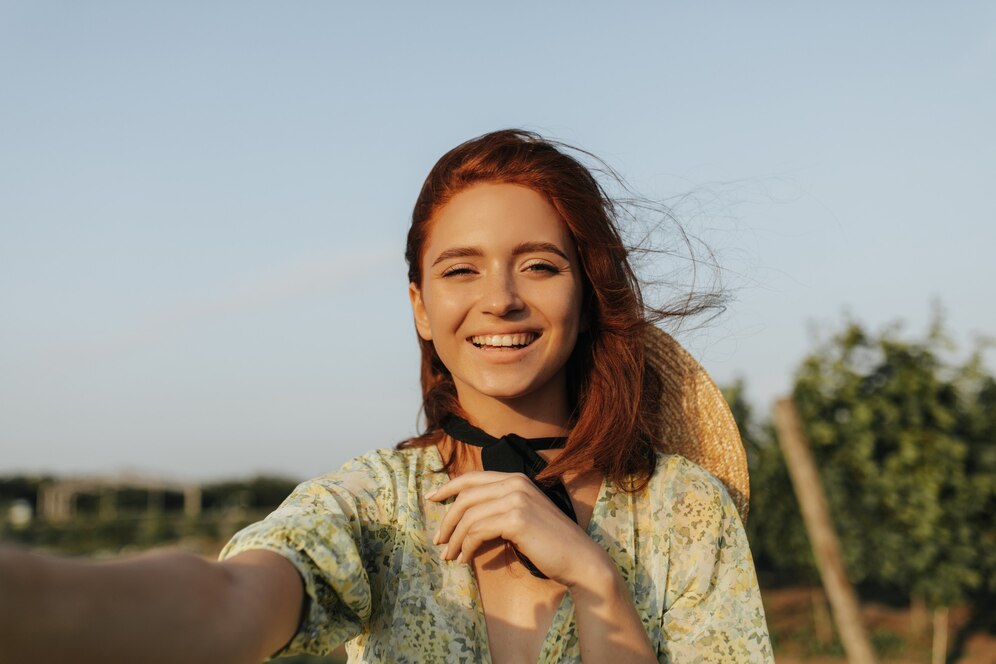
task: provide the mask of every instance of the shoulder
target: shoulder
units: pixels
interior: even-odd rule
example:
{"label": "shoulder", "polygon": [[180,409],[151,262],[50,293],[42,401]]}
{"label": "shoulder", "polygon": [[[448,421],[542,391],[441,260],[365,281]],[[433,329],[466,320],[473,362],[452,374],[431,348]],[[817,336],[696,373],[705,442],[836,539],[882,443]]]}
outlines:
{"label": "shoulder", "polygon": [[729,494],[724,484],[708,471],[685,457],[675,454],[669,454],[659,453],[657,457],[657,461],[655,469],[649,480],[649,485],[656,490],[693,496],[711,501],[724,498],[729,499]]}
{"label": "shoulder", "polygon": [[429,458],[431,450],[425,449],[376,449],[349,460],[338,470],[318,476],[304,482],[297,489],[321,488],[348,483],[363,483],[367,481],[379,483],[394,484],[405,481],[413,475],[431,471],[432,463]]}
{"label": "shoulder", "polygon": [[724,523],[736,514],[736,508],[724,484],[711,473],[684,457],[673,454],[659,454],[655,470],[648,483],[648,495],[655,508],[678,528],[687,527],[698,531],[721,530]]}
{"label": "shoulder", "polygon": [[398,502],[407,500],[410,495],[418,492],[426,475],[438,470],[438,455],[431,448],[377,449],[347,461],[339,470],[322,475],[301,483],[288,498],[288,502],[300,504],[312,501],[322,501],[333,495],[339,499],[349,497],[365,503],[373,502],[385,508]]}

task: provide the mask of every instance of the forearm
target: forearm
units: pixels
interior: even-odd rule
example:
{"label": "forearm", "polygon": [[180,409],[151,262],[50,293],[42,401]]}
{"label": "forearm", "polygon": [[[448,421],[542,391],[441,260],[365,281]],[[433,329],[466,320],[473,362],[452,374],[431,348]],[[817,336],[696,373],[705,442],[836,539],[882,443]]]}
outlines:
{"label": "forearm", "polygon": [[159,662],[259,662],[258,643],[241,639],[236,592],[229,572],[219,565],[183,552],[159,552],[112,562],[90,562],[56,558],[21,551],[0,550],[0,662],[43,661],[105,662],[112,661]]}
{"label": "forearm", "polygon": [[632,596],[621,575],[606,556],[602,563],[592,568],[592,572],[581,581],[568,587],[574,603],[582,658],[583,662],[611,662],[618,664],[657,662],[657,658],[643,625],[636,610]]}

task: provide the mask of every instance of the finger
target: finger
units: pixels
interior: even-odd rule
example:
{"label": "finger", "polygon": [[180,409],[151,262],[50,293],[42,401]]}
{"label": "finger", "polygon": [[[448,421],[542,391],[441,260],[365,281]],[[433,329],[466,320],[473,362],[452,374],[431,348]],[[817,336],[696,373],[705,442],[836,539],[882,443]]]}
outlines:
{"label": "finger", "polygon": [[439,502],[458,494],[467,488],[501,481],[507,478],[512,474],[496,471],[472,471],[461,475],[447,482],[441,487],[426,494],[426,499]]}
{"label": "finger", "polygon": [[[478,550],[484,543],[498,539],[504,539],[521,550],[515,541],[518,537],[511,533],[521,533],[526,517],[522,510],[516,509],[509,511],[500,511],[475,521],[466,531],[459,541],[459,552],[456,558],[457,562],[470,563]],[[450,547],[455,547],[456,540],[450,542]]]}
{"label": "finger", "polygon": [[455,524],[452,534],[447,540],[447,545],[442,556],[445,561],[455,559],[462,550],[464,538],[470,530],[489,520],[500,516],[504,511],[504,507],[497,501],[490,501],[481,503],[466,510],[459,522]]}
{"label": "finger", "polygon": [[471,486],[463,489],[448,509],[433,540],[437,544],[447,542],[451,536],[453,529],[463,518],[466,510],[481,503],[499,501],[513,493],[532,494],[537,498],[544,497],[530,480],[521,474],[497,473],[504,476],[497,481]]}
{"label": "finger", "polygon": [[[537,512],[543,508],[534,498],[525,491],[513,490],[497,499],[481,502],[464,510],[460,519],[453,525],[453,529],[446,539],[448,543],[445,558],[455,556],[463,547],[462,541],[470,531],[483,521],[510,514],[523,515],[532,514],[535,522],[541,518]],[[498,534],[503,538],[514,542],[520,539],[521,530],[503,530]],[[511,523],[520,523],[516,521]]]}
{"label": "finger", "polygon": [[592,566],[585,562],[585,555],[590,556],[592,549],[604,557],[604,550],[573,522],[568,519],[551,503],[549,512],[539,513],[531,501],[527,506],[516,506],[508,509],[492,504],[479,506],[481,513],[468,513],[451,539],[447,549],[448,556],[461,563],[471,563],[482,545],[493,540],[504,540],[513,546],[517,553],[529,560],[533,566],[549,578],[561,583],[570,578],[578,579],[578,569],[582,577]]}
{"label": "finger", "polygon": [[461,546],[455,560],[459,563],[471,564],[476,553],[483,544],[488,541],[499,539],[500,526],[492,522],[483,522],[476,525],[473,530],[469,531],[466,537],[462,539]]}
{"label": "finger", "polygon": [[476,505],[499,500],[510,491],[507,476],[499,481],[464,488],[448,508],[441,522],[433,542],[437,544],[444,543],[448,541],[455,526],[463,518],[466,511]]}

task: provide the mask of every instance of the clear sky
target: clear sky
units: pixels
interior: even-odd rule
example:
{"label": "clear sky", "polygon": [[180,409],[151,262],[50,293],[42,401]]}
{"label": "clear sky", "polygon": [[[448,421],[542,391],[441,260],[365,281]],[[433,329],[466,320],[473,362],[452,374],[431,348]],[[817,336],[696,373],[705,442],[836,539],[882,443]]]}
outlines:
{"label": "clear sky", "polygon": [[673,202],[684,225],[715,249],[734,298],[720,319],[678,335],[721,384],[743,376],[760,411],[791,386],[792,372],[820,334],[839,328],[845,311],[876,329],[898,319],[918,335],[939,300],[955,337],[966,349],[976,335],[995,335],[996,159],[996,4],[991,2],[693,3],[632,2],[372,3],[304,2],[22,2],[0,2],[0,471],[109,472],[127,469],[198,479],[268,472],[304,478],[326,472],[367,449],[392,445],[415,431],[419,399],[416,343],[407,300],[403,245],[411,205],[428,168],[450,146],[490,130],[518,125],[579,145],[601,156],[643,194]]}

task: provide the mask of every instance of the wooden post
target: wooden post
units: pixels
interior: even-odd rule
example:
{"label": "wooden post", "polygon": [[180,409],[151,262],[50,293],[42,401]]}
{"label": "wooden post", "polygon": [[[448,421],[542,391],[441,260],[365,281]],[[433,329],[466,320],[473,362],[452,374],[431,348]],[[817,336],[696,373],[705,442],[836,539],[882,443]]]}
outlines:
{"label": "wooden post", "polygon": [[779,441],[799,504],[821,579],[829,600],[834,620],[849,662],[853,664],[875,664],[875,655],[861,622],[860,607],[853,589],[846,575],[839,551],[839,547],[820,479],[801,425],[794,403],[791,399],[782,399],[775,403],[774,421]]}
{"label": "wooden post", "polygon": [[821,645],[826,645],[832,642],[833,638],[833,628],[832,619],[828,610],[826,597],[823,591],[816,589],[812,589],[810,595],[812,605],[814,629],[817,640]]}
{"label": "wooden post", "polygon": [[934,609],[933,618],[932,647],[932,664],[944,664],[947,658],[948,642],[948,607]]}
{"label": "wooden post", "polygon": [[194,518],[198,517],[201,513],[202,507],[202,493],[199,485],[190,484],[183,487],[184,499],[184,512],[187,517]]}

